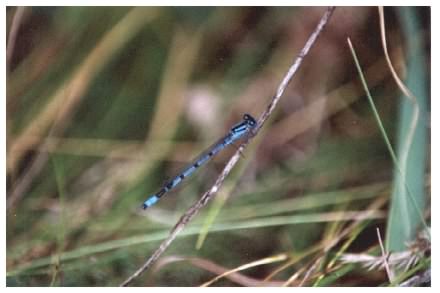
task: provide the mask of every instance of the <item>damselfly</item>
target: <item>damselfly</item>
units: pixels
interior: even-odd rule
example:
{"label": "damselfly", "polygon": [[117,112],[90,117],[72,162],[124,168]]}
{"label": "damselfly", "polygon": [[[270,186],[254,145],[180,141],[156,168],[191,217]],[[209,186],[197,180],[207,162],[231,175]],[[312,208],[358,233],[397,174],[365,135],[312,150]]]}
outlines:
{"label": "damselfly", "polygon": [[202,165],[223,149],[234,142],[248,134],[256,125],[256,121],[250,114],[245,114],[242,121],[231,128],[229,132],[210,147],[195,159],[192,164],[190,164],[186,167],[175,177],[170,180],[166,181],[160,190],[147,199],[143,204],[143,208],[145,209],[153,205],[165,194],[174,188],[184,180],[184,179],[192,174]]}

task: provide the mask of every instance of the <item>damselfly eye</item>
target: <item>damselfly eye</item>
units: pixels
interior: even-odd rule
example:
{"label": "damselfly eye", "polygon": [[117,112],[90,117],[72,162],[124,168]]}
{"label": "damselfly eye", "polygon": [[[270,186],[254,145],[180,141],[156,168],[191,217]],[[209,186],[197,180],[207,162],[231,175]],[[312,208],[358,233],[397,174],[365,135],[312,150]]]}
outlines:
{"label": "damselfly eye", "polygon": [[244,114],[243,118],[250,126],[254,126],[256,123],[255,119],[250,115],[248,114]]}

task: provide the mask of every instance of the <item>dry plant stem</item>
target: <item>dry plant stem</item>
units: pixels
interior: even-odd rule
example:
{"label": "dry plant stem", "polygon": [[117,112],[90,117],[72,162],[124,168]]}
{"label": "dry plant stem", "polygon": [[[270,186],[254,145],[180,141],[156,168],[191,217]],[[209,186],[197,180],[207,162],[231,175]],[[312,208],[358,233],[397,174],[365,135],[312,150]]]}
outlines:
{"label": "dry plant stem", "polygon": [[384,265],[387,275],[389,281],[391,284],[394,278],[391,270],[390,269],[387,258],[388,258],[388,254],[387,254],[383,245],[382,240],[380,234],[379,228],[376,228],[378,239],[380,245],[382,256],[383,261]]}
{"label": "dry plant stem", "polygon": [[319,256],[315,261],[310,267],[305,274],[302,280],[298,286],[298,287],[302,287],[312,274],[318,266],[318,264],[322,261],[323,257],[324,256]]}
{"label": "dry plant stem", "polygon": [[294,273],[287,281],[282,284],[282,287],[287,287],[292,286],[293,282],[295,282],[298,278],[303,272],[305,270],[305,266]]}
{"label": "dry plant stem", "polygon": [[205,206],[216,193],[223,183],[225,179],[239,160],[240,156],[252,137],[256,135],[264,123],[269,117],[275,108],[286,88],[312,46],[330,18],[335,8],[336,7],[328,7],[320,21],[296,59],[295,61],[290,67],[279,86],[275,95],[266,109],[260,117],[256,126],[251,136],[247,137],[245,141],[240,146],[228,162],[212,187],[206,192],[202,196],[193,206],[191,206],[179,220],[166,239],[161,243],[159,247],[147,260],[139,269],[122,283],[121,286],[126,286],[139,276],[155,262],[174,240],[179,232],[184,229],[184,228],[198,212],[201,208]]}
{"label": "dry plant stem", "polygon": [[12,21],[11,28],[9,33],[7,45],[6,50],[6,56],[7,74],[9,71],[11,62],[14,51],[17,35],[25,13],[26,7],[17,7]]}

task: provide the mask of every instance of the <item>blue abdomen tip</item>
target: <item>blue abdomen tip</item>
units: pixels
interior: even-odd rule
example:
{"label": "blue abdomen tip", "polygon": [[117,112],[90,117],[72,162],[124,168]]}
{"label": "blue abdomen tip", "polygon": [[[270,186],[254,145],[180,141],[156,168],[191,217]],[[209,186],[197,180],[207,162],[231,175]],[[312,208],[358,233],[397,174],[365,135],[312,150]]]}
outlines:
{"label": "blue abdomen tip", "polygon": [[149,207],[150,207],[156,203],[159,199],[157,196],[152,196],[143,203],[143,208],[145,209]]}

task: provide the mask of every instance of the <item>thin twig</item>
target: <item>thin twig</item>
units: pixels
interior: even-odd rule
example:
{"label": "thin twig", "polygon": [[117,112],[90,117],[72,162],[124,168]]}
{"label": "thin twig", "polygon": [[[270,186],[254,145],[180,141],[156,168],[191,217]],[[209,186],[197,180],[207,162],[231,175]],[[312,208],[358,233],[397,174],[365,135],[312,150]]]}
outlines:
{"label": "thin twig", "polygon": [[137,271],[125,280],[120,286],[126,286],[139,276],[153,264],[162,254],[174,240],[179,232],[183,230],[185,227],[198,212],[203,207],[214,197],[226,178],[238,161],[243,151],[253,137],[255,136],[272,113],[292,78],[300,66],[304,58],[308,53],[312,46],[330,18],[335,8],[329,6],[315,29],[284,77],[270,103],[266,109],[259,118],[258,122],[251,135],[247,137],[230,159],[221,173],[211,188],[203,194],[201,198],[192,206],[190,207],[180,219],[172,230],[167,238],[162,242],[158,248]]}
{"label": "thin twig", "polygon": [[21,25],[26,11],[26,7],[17,7],[12,21],[7,43],[6,52],[6,59],[7,73],[9,73],[11,63],[15,47],[16,41],[18,35],[19,29]]}
{"label": "thin twig", "polygon": [[376,228],[378,239],[380,246],[382,255],[382,259],[387,275],[389,281],[391,284],[394,278],[394,277],[388,263],[388,254],[387,254],[383,245],[382,240],[380,234],[379,228]]}
{"label": "thin twig", "polygon": [[302,287],[309,278],[311,275],[315,270],[317,268],[319,263],[323,260],[323,256],[319,256],[306,272],[303,278],[299,284],[298,287]]}

